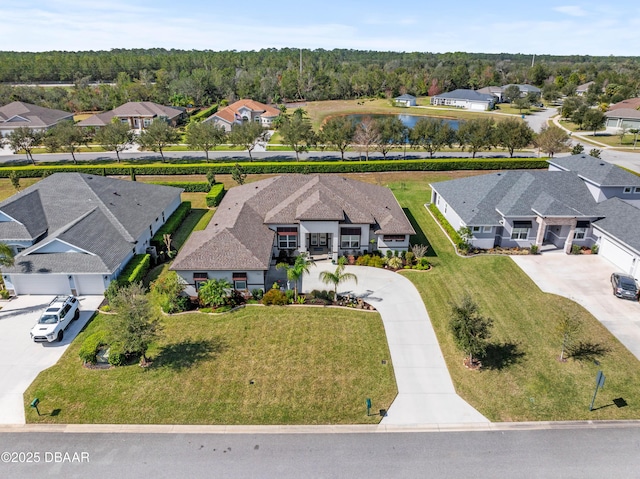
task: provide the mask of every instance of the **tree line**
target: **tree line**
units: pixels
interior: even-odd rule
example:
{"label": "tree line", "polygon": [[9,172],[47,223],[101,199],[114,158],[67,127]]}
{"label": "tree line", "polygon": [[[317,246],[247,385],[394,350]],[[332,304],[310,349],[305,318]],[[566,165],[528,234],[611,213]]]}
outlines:
{"label": "tree line", "polygon": [[[578,85],[592,80],[600,102],[613,103],[636,95],[640,86],[640,61],[634,57],[538,56],[532,67],[530,56],[517,54],[386,52],[350,50],[302,50],[302,64],[298,49],[265,49],[258,51],[192,51],[153,49],[132,49],[91,52],[0,52],[0,105],[17,100],[74,112],[108,110],[128,101],[154,101],[161,104],[180,106],[204,106],[225,100],[230,102],[240,98],[249,98],[268,103],[279,103],[291,100],[322,100],[370,97],[393,97],[405,92],[418,96],[433,95],[460,88],[478,89],[486,86],[528,83],[542,88],[547,96],[574,94]],[[57,81],[72,83],[72,87],[32,87],[9,85],[15,83]]]}

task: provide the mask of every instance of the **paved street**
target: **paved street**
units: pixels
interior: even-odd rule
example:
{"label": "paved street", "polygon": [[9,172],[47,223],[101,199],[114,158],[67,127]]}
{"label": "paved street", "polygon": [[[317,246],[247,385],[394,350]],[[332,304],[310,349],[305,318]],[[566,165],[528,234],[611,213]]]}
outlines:
{"label": "paved street", "polygon": [[[134,426],[129,428],[130,433],[97,433],[49,432],[44,428],[34,432],[12,432],[0,429],[0,477],[23,479],[38,477],[84,478],[89,477],[123,477],[259,479],[342,478],[393,479],[414,478],[545,478],[637,478],[640,470],[640,424],[594,424],[578,425],[531,425],[513,425],[486,431],[416,432],[361,434],[343,428],[344,433],[324,433],[322,428],[297,434],[286,432],[273,434],[258,428],[237,434],[233,427],[223,434],[212,434],[198,427],[166,434],[153,434],[154,427]],[[30,458],[31,463],[19,463]]]}
{"label": "paved street", "polygon": [[[42,311],[55,296],[36,296],[24,295],[7,302],[2,302],[2,309],[0,313],[0,336],[2,343],[0,350],[0,424],[25,424],[23,393],[41,371],[55,364],[78,333],[91,317],[103,298],[99,296],[80,297],[80,318],[66,328],[62,342],[42,343],[34,343],[28,334],[37,321]],[[0,471],[0,477],[5,477]]]}
{"label": "paved street", "polygon": [[[339,294],[353,294],[362,298],[376,308],[382,317],[399,393],[381,422],[386,425],[473,423],[485,424],[490,421],[457,395],[424,304],[415,286],[404,276],[384,269],[359,266],[347,266],[346,271],[356,275],[358,283],[351,281],[341,284],[338,290]],[[335,270],[336,266],[325,260],[317,263],[303,279],[302,290],[308,292],[315,289],[321,290],[332,289],[318,279],[322,270]]]}

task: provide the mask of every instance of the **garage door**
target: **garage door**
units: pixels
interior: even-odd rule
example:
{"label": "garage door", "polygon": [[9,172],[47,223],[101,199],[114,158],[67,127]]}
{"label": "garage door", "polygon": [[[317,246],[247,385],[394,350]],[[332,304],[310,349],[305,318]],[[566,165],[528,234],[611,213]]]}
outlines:
{"label": "garage door", "polygon": [[78,295],[88,295],[103,294],[105,290],[104,282],[102,275],[75,275],[74,278],[77,289]]}
{"label": "garage door", "polygon": [[66,294],[70,294],[71,290],[69,284],[68,276],[65,274],[34,274],[32,275],[11,275],[10,279],[14,286],[15,293],[18,295],[25,294],[41,294],[45,295]]}
{"label": "garage door", "polygon": [[622,248],[605,237],[603,237],[601,243],[600,254],[616,266],[621,272],[630,273],[633,265],[633,255]]}

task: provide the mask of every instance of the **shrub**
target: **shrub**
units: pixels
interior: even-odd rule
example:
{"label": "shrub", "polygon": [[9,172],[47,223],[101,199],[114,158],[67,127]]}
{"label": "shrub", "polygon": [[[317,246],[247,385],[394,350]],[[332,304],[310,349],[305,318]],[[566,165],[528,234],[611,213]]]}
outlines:
{"label": "shrub", "polygon": [[371,257],[367,254],[364,255],[359,257],[355,259],[355,264],[361,266],[368,266]]}
{"label": "shrub", "polygon": [[100,309],[101,311],[106,312],[110,312],[111,310],[110,304],[109,306],[108,304],[103,306]]}
{"label": "shrub", "polygon": [[286,298],[288,303],[293,303],[295,294],[294,290],[286,290],[285,293]]}
{"label": "shrub", "polygon": [[151,184],[181,188],[186,192],[208,192],[210,188],[208,182],[163,182],[158,182],[151,182]]}
{"label": "shrub", "polygon": [[278,289],[271,289],[263,295],[262,302],[265,305],[284,305],[288,304],[289,300],[287,298],[286,294]]}
{"label": "shrub", "polygon": [[121,285],[127,285],[141,282],[149,270],[151,262],[151,256],[148,254],[137,254],[131,259],[118,278],[118,283]]}
{"label": "shrub", "polygon": [[251,292],[253,299],[259,301],[263,298],[264,294],[264,292],[263,290],[258,288],[259,289],[253,289]]}
{"label": "shrub", "polygon": [[429,269],[430,265],[429,260],[428,262],[427,258],[423,257],[424,258],[419,258],[421,259],[417,261],[417,266],[416,264],[415,269],[420,270],[425,270]]}
{"label": "shrub", "polygon": [[572,254],[576,255],[581,254],[581,249],[579,245],[575,244],[573,244],[571,248],[571,254]]}
{"label": "shrub", "polygon": [[95,364],[97,360],[96,356],[100,347],[106,345],[108,333],[104,330],[100,330],[90,335],[85,338],[78,353],[83,362],[86,363]]}
{"label": "shrub", "polygon": [[433,214],[434,216],[445,230],[451,239],[456,245],[464,241],[462,239],[459,235],[454,229],[448,221],[443,215],[437,208],[434,204],[430,204],[429,209]]}
{"label": "shrub", "polygon": [[592,254],[598,254],[599,246],[596,244],[595,244],[591,246],[591,250]]}
{"label": "shrub", "polygon": [[162,249],[164,244],[164,234],[173,234],[182,223],[191,210],[191,202],[186,201],[181,203],[180,205],[168,219],[165,224],[160,227],[151,240],[151,244],[155,246],[159,249]]}
{"label": "shrub", "polygon": [[393,257],[393,251],[389,249],[386,252],[386,258],[389,259]]}
{"label": "shrub", "polygon": [[530,253],[534,255],[538,254],[539,250],[539,247],[536,245],[531,245],[530,249]]}
{"label": "shrub", "polygon": [[370,260],[368,265],[372,267],[382,268],[384,265],[384,260],[382,257],[378,256],[372,256]]}
{"label": "shrub", "polygon": [[107,300],[111,303],[118,292],[121,286],[117,280],[112,280],[109,285],[105,291],[105,296]]}
{"label": "shrub", "polygon": [[120,343],[114,343],[110,345],[109,350],[108,363],[114,366],[119,366],[125,363],[126,359],[126,356]]}
{"label": "shrub", "polygon": [[402,259],[398,257],[393,257],[388,260],[388,266],[393,269],[398,269],[402,268],[403,264]]}
{"label": "shrub", "polygon": [[413,252],[408,251],[407,253],[406,251],[405,258],[406,264],[410,266],[413,265],[414,260],[415,256]]}
{"label": "shrub", "polygon": [[1,291],[0,289],[0,298],[5,299],[9,299],[10,295],[9,293],[6,289],[2,289]]}
{"label": "shrub", "polygon": [[217,207],[220,203],[226,192],[222,183],[218,183],[213,185],[209,191],[206,196],[206,205],[209,207]]}

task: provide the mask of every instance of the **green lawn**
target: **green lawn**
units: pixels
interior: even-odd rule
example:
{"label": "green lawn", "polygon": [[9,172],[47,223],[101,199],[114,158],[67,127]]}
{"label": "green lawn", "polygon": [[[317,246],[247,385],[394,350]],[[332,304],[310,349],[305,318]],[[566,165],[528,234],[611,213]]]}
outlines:
{"label": "green lawn", "polygon": [[[488,257],[462,258],[455,255],[452,246],[423,205],[430,198],[428,186],[423,182],[402,181],[390,184],[401,205],[408,208],[418,227],[429,239],[434,269],[427,273],[410,272],[406,273],[420,291],[426,305],[458,393],[492,421],[519,421],[640,418],[640,362],[592,316],[576,303],[561,297],[544,293],[507,257]],[[480,305],[482,314],[494,320],[491,354],[482,371],[469,371],[462,365],[463,353],[456,348],[448,328],[450,304],[458,301],[466,292]],[[583,328],[578,340],[598,344],[611,350],[599,359],[599,367],[592,360],[559,362],[561,336],[554,329],[562,310],[578,313],[583,322]],[[608,378],[605,389],[599,393],[596,406],[606,406],[592,412],[588,410],[595,383],[595,375],[600,368]],[[615,398],[622,398],[629,404],[619,409],[612,403]]]}
{"label": "green lawn", "polygon": [[[154,364],[146,369],[133,365],[104,370],[92,370],[83,368],[77,355],[82,339],[104,325],[111,317],[98,315],[72,344],[57,364],[41,373],[25,393],[27,422],[40,423],[241,424],[323,424],[378,423],[381,417],[366,415],[365,398],[371,398],[374,410],[388,408],[397,393],[392,366],[381,361],[390,357],[379,314],[346,310],[304,307],[248,307],[233,313],[216,316],[195,313],[163,318],[163,338],[150,352]],[[38,417],[28,404],[34,396],[39,398],[42,416]]]}

